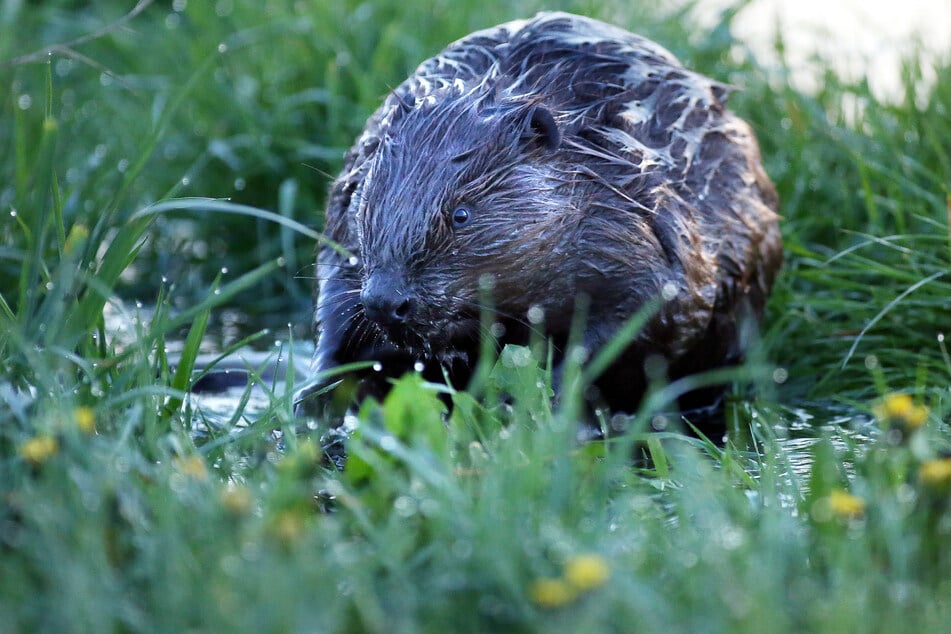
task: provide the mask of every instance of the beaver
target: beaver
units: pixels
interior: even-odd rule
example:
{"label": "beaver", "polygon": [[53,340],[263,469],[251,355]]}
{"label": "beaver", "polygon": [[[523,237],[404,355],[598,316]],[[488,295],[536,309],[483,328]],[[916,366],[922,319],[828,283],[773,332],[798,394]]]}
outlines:
{"label": "beaver", "polygon": [[[594,353],[649,301],[661,301],[647,325],[597,380],[590,400],[615,412],[635,412],[651,378],[644,365],[660,358],[670,380],[741,361],[750,325],[758,323],[783,258],[775,190],[764,169],[751,127],[723,106],[730,87],[685,69],[666,49],[638,35],[587,17],[548,12],[470,34],[421,64],[372,114],[331,188],[325,216],[325,235],[334,245],[320,248],[317,260],[315,371],[321,376],[347,363],[374,360],[375,368],[355,371],[360,396],[384,397],[393,377],[414,369],[429,378],[464,388],[478,362],[484,310],[492,310],[496,344],[525,344],[540,330],[555,349],[553,373],[556,389],[575,313],[584,306],[583,347]],[[683,408],[706,404],[711,394],[696,394]]]}

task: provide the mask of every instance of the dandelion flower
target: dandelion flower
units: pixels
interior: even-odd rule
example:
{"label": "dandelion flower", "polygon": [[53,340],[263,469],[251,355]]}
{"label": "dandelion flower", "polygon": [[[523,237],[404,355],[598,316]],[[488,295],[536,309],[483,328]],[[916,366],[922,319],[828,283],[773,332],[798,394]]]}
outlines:
{"label": "dandelion flower", "polygon": [[42,435],[32,438],[19,447],[19,451],[20,455],[29,462],[37,465],[44,462],[58,451],[58,443],[55,437],[46,435]]}
{"label": "dandelion flower", "polygon": [[602,586],[610,578],[610,570],[606,560],[602,556],[595,554],[582,554],[570,558],[566,563],[564,569],[564,578],[576,590],[584,592]]}
{"label": "dandelion flower", "polygon": [[557,608],[568,604],[574,601],[578,595],[577,589],[568,582],[561,578],[539,578],[534,581],[529,589],[531,598],[534,603],[544,608]]}
{"label": "dandelion flower", "polygon": [[841,518],[849,519],[861,517],[865,513],[866,504],[865,500],[860,497],[843,490],[833,490],[826,499],[828,506],[832,513]]}
{"label": "dandelion flower", "polygon": [[90,434],[95,432],[95,416],[93,411],[91,408],[84,406],[79,406],[74,411],[74,418],[77,428],[84,433]]}
{"label": "dandelion flower", "polygon": [[243,486],[235,486],[224,490],[221,494],[221,501],[225,508],[231,513],[235,515],[245,515],[249,513],[253,505],[253,497],[247,487]]}
{"label": "dandelion flower", "polygon": [[208,475],[207,469],[204,460],[197,453],[186,457],[176,459],[176,463],[180,472],[197,480],[203,480],[207,479]]}
{"label": "dandelion flower", "polygon": [[924,484],[932,486],[937,486],[951,483],[951,458],[943,458],[926,461],[920,465],[918,476],[919,480]]}
{"label": "dandelion flower", "polygon": [[280,542],[286,545],[297,541],[303,535],[305,523],[301,513],[294,510],[284,510],[274,517],[270,525],[271,532],[278,538]]}
{"label": "dandelion flower", "polygon": [[893,393],[885,396],[878,405],[874,407],[874,413],[881,423],[887,426],[910,430],[918,429],[924,425],[930,412],[926,406],[915,403],[910,395],[903,393]]}

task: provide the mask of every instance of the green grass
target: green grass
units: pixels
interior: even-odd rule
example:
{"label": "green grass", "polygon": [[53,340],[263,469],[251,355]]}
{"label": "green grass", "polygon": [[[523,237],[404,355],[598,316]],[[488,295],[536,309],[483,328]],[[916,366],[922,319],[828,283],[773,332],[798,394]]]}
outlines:
{"label": "green grass", "polygon": [[[948,428],[951,363],[942,335],[951,330],[951,56],[945,51],[932,86],[921,88],[919,62],[908,59],[904,75],[907,94],[892,104],[875,100],[864,83],[847,83],[828,67],[820,92],[807,96],[792,88],[785,73],[766,73],[730,36],[729,17],[706,31],[682,15],[660,16],[626,2],[189,2],[185,11],[150,5],[125,27],[59,50],[0,66],[0,631],[942,631],[951,617],[951,476],[941,472],[951,435]],[[644,433],[649,419],[666,404],[662,391],[630,426],[630,432],[604,443],[578,444],[571,393],[553,407],[544,370],[521,351],[509,351],[490,369],[479,394],[452,394],[455,406],[446,426],[437,386],[402,380],[383,405],[366,404],[343,472],[329,470],[320,461],[321,429],[299,435],[290,397],[257,375],[269,406],[248,424],[248,392],[231,421],[209,421],[186,397],[199,350],[225,351],[251,340],[307,338],[314,231],[319,228],[323,193],[344,152],[388,87],[396,84],[425,57],[469,31],[533,12],[543,5],[596,15],[658,39],[692,67],[740,86],[730,105],[755,125],[768,169],[781,194],[787,264],[750,367],[758,396],[729,405],[730,441],[721,446],[675,432]],[[10,3],[0,12],[0,61],[24,56],[111,25],[128,9],[123,3]],[[922,430],[901,429],[924,411],[913,407],[856,433],[830,424],[843,408],[860,428],[864,413],[885,393],[902,391],[930,409]],[[565,565],[594,552],[609,570],[604,585],[575,591],[562,580]],[[786,438],[790,409],[805,405],[818,415],[808,450]],[[123,307],[132,336],[107,327],[114,296],[129,299]],[[248,323],[220,342],[215,332],[235,306]],[[538,580],[552,580],[559,607],[538,597]],[[134,309],[134,299],[156,308],[145,320]],[[496,392],[515,396],[512,405],[497,405]]]}

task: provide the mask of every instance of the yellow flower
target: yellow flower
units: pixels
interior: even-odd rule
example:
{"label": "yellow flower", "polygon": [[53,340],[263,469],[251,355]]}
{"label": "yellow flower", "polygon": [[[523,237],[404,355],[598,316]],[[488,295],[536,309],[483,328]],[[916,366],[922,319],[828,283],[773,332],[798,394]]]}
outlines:
{"label": "yellow flower", "polygon": [[55,437],[46,435],[42,435],[32,438],[19,447],[19,451],[20,455],[29,462],[37,465],[42,463],[58,451],[58,443]]}
{"label": "yellow flower", "polygon": [[926,461],[920,465],[918,476],[919,480],[924,484],[935,486],[947,484],[951,481],[951,458],[943,458]]}
{"label": "yellow flower", "polygon": [[574,556],[567,561],[564,568],[564,578],[572,587],[581,592],[588,591],[603,585],[610,578],[610,569],[605,559],[598,554],[584,554]]}
{"label": "yellow flower", "polygon": [[904,393],[893,393],[885,396],[878,405],[873,408],[874,412],[879,420],[886,425],[911,430],[918,429],[926,423],[929,411],[926,405],[915,404],[911,396]]}
{"label": "yellow flower", "polygon": [[304,532],[305,524],[302,513],[294,510],[284,510],[274,517],[270,525],[270,530],[283,544],[287,545],[298,540]]}
{"label": "yellow flower", "polygon": [[557,608],[568,604],[574,601],[578,596],[578,590],[562,578],[542,578],[534,580],[530,588],[530,594],[532,601],[541,607],[548,608]]}
{"label": "yellow flower", "polygon": [[92,408],[81,406],[74,409],[74,417],[77,428],[84,433],[91,434],[95,432],[95,416]]}
{"label": "yellow flower", "polygon": [[189,456],[176,458],[176,463],[179,470],[184,474],[198,480],[206,480],[208,475],[204,460],[198,454],[193,454]]}
{"label": "yellow flower", "polygon": [[842,518],[848,519],[861,517],[865,513],[866,504],[865,500],[860,497],[843,490],[833,490],[826,499],[828,506],[832,513]]}
{"label": "yellow flower", "polygon": [[221,500],[225,508],[234,515],[245,515],[250,512],[254,502],[253,497],[247,487],[239,485],[224,490],[221,494]]}

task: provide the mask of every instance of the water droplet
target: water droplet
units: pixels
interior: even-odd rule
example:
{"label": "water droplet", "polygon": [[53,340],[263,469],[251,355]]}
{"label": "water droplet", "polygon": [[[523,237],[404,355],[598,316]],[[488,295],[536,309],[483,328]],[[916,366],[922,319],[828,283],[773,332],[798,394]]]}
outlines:
{"label": "water droplet", "polygon": [[867,369],[874,369],[878,367],[878,360],[876,356],[872,354],[865,357],[864,364]]}
{"label": "water droplet", "polygon": [[357,266],[359,262],[359,260],[356,256],[352,256],[348,259],[348,263],[352,266]]}
{"label": "water droplet", "polygon": [[944,333],[939,333],[937,336],[937,340],[939,343],[943,343],[945,339],[945,337]]}
{"label": "water droplet", "polygon": [[112,76],[108,72],[104,72],[100,74],[99,79],[100,84],[104,87],[110,86],[114,81]]}
{"label": "water droplet", "polygon": [[15,209],[11,209],[10,212],[10,216],[15,218],[17,215],[17,210]]}
{"label": "water droplet", "polygon": [[120,173],[124,173],[128,169],[129,165],[129,161],[125,159],[120,159],[117,164],[117,169]]}
{"label": "water droplet", "polygon": [[229,272],[228,267],[221,267],[220,271],[222,275],[226,275]]}
{"label": "water droplet", "polygon": [[527,312],[527,317],[529,322],[536,325],[541,323],[544,319],[544,309],[540,306],[534,303]]}
{"label": "water droplet", "polygon": [[54,288],[54,283],[51,281],[46,283],[45,287],[47,291],[52,291]]}
{"label": "water droplet", "polygon": [[221,289],[215,289],[214,291],[214,295],[216,295],[216,296],[221,294]]}
{"label": "water droplet", "polygon": [[223,53],[227,52],[228,48],[227,44],[223,43],[220,43],[217,48],[218,52],[223,54]]}
{"label": "water droplet", "polygon": [[572,349],[570,354],[572,361],[579,364],[584,363],[588,359],[589,353],[588,349],[584,346],[576,345]]}
{"label": "water droplet", "polygon": [[187,0],[174,0],[172,4],[173,10],[177,12],[183,12],[187,5]]}
{"label": "water droplet", "polygon": [[278,266],[282,268],[286,266],[286,259],[282,256],[277,258],[276,262]]}
{"label": "water droplet", "polygon": [[161,281],[163,284],[167,284],[168,282],[168,278],[164,275],[162,276],[161,277]]}
{"label": "water droplet", "polygon": [[181,184],[184,186],[188,186],[190,183],[190,179],[188,176],[184,176],[181,180]]}
{"label": "water droplet", "polygon": [[241,191],[245,189],[246,185],[245,179],[240,177],[235,179],[234,186],[235,190]]}
{"label": "water droplet", "polygon": [[104,158],[108,151],[108,147],[104,144],[98,144],[94,150],[94,155],[99,159]]}
{"label": "water droplet", "polygon": [[18,98],[17,103],[18,107],[22,110],[28,110],[32,104],[32,100],[31,96],[27,94],[23,94]]}
{"label": "water droplet", "polygon": [[777,368],[772,375],[774,381],[778,384],[783,384],[788,378],[788,371],[783,368]]}
{"label": "water droplet", "polygon": [[373,364],[372,369],[376,372],[381,372],[383,368],[381,363],[378,362]]}
{"label": "water droplet", "polygon": [[181,22],[181,16],[175,13],[172,13],[166,16],[165,23],[166,28],[170,30],[177,28]]}
{"label": "water droplet", "polygon": [[504,336],[506,332],[506,328],[505,325],[499,322],[495,322],[490,326],[490,331],[493,336],[497,338],[500,338]]}
{"label": "water droplet", "polygon": [[662,296],[664,300],[669,301],[673,299],[677,296],[678,292],[678,288],[676,284],[672,282],[667,282],[662,288]]}
{"label": "water droplet", "polygon": [[424,369],[424,363],[420,361],[416,361],[413,366],[415,371],[418,372],[422,372]]}

